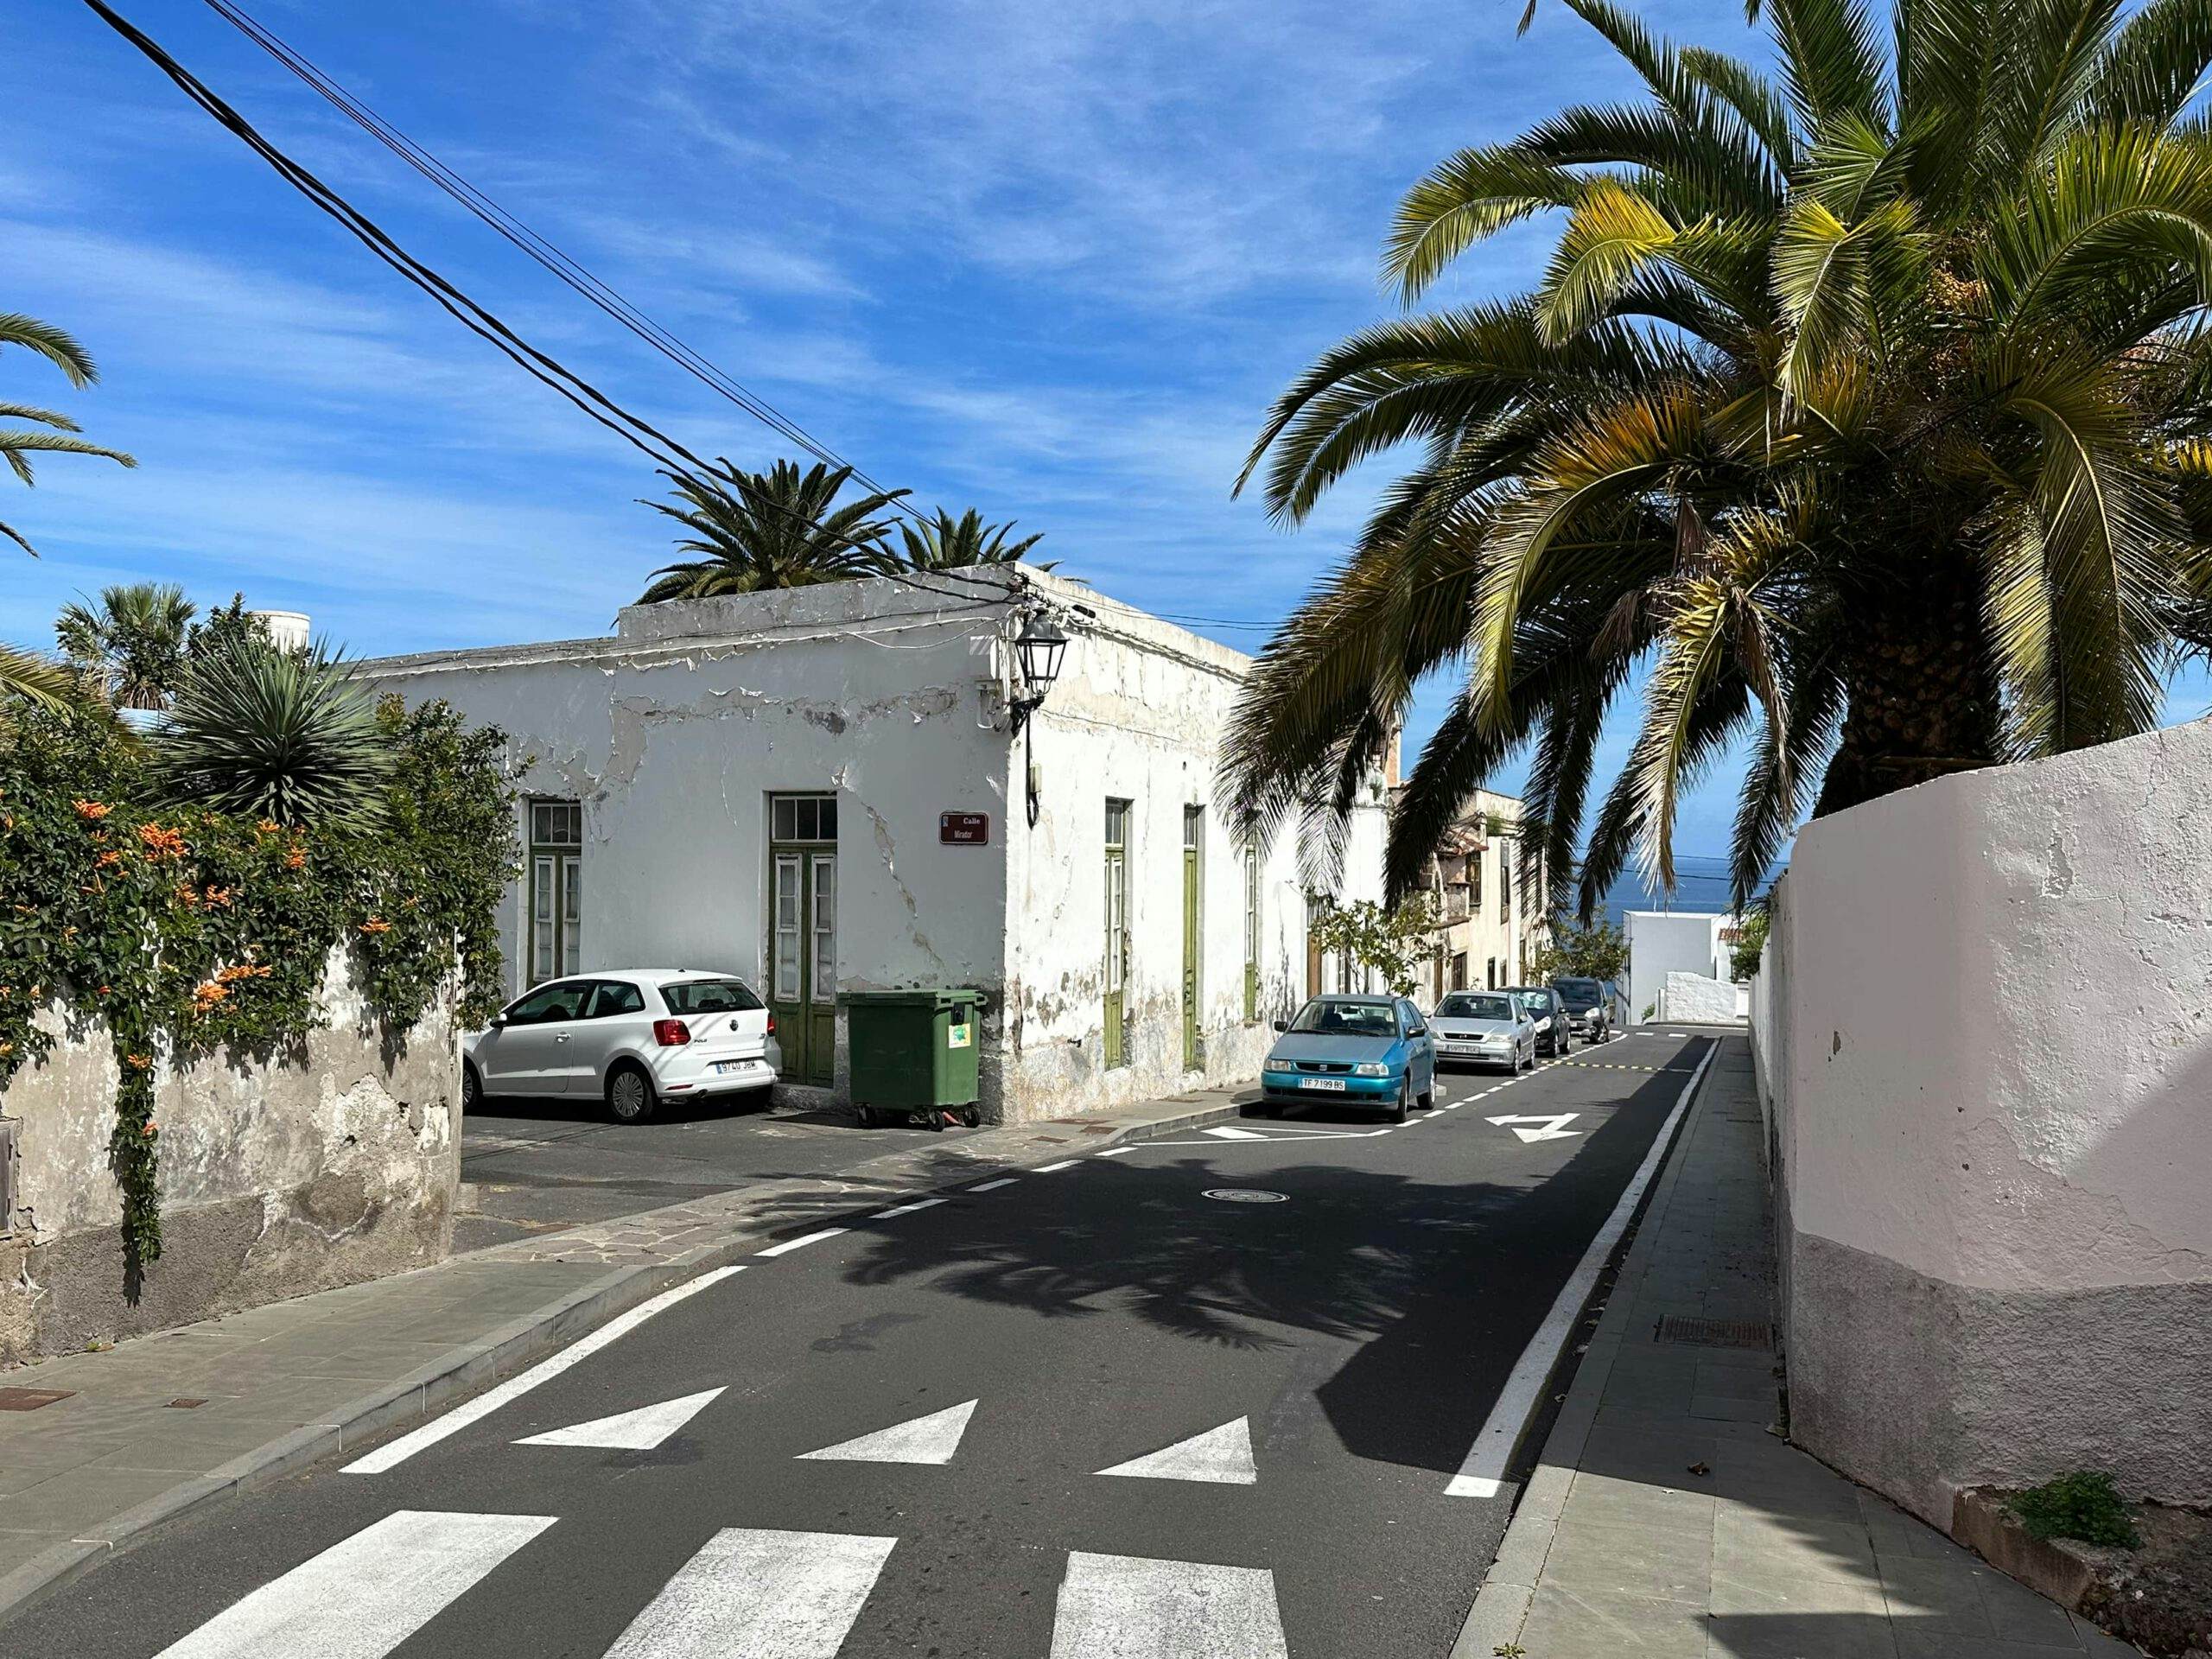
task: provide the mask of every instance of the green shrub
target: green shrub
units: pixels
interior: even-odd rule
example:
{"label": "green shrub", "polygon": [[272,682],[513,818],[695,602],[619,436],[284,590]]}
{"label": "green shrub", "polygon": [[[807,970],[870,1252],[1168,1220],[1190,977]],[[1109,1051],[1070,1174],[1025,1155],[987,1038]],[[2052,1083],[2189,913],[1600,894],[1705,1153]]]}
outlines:
{"label": "green shrub", "polygon": [[2140,1545],[2140,1538],[2111,1476],[2101,1471],[2083,1471],[2067,1473],[2012,1498],[2010,1508],[2031,1534],[2040,1539],[2070,1538],[2092,1543],[2133,1548]]}
{"label": "green shrub", "polygon": [[124,1245],[134,1275],[161,1254],[153,1072],[164,1054],[181,1063],[225,1048],[264,1058],[299,1045],[313,1025],[329,952],[345,945],[370,1014],[392,1034],[415,1025],[448,978],[459,975],[463,1019],[481,1021],[496,1007],[501,969],[495,912],[519,860],[501,732],[467,728],[449,706],[433,701],[410,711],[390,697],[367,712],[371,733],[384,758],[376,810],[288,824],[273,817],[170,804],[145,756],[108,721],[86,709],[24,708],[0,739],[0,1087],[53,1044],[33,1018],[45,1006],[101,1015],[108,1023],[120,1078],[109,1157],[124,1198]]}

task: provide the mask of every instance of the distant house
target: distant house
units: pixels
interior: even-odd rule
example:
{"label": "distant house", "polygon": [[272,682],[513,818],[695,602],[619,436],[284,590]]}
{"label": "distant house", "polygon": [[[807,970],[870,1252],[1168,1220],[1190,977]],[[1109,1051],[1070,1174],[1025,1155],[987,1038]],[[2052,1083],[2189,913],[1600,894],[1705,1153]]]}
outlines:
{"label": "distant house", "polygon": [[1431,859],[1428,892],[1439,920],[1423,991],[1427,1006],[1452,989],[1490,988],[1534,982],[1533,965],[1537,951],[1548,937],[1548,877],[1539,849],[1527,846],[1521,838],[1522,804],[1516,798],[1478,789],[1471,798]]}
{"label": "distant house", "polygon": [[[1071,582],[1027,569],[915,584],[889,577],[623,610],[613,637],[429,653],[372,661],[366,671],[410,700],[437,696],[510,734],[525,864],[503,917],[511,990],[594,967],[652,963],[733,970],[755,982],[775,1012],[789,1084],[849,1099],[845,991],[931,985],[974,986],[985,995],[980,1057],[986,1113],[1004,1122],[1044,1118],[1256,1075],[1273,1019],[1308,989],[1307,906],[1295,846],[1239,846],[1214,798],[1219,738],[1250,659]],[[1027,695],[1014,641],[1032,619],[1048,619],[1070,636],[1058,679],[1019,734],[1014,708]],[[1378,896],[1384,794],[1380,778],[1354,817],[1341,899]]]}

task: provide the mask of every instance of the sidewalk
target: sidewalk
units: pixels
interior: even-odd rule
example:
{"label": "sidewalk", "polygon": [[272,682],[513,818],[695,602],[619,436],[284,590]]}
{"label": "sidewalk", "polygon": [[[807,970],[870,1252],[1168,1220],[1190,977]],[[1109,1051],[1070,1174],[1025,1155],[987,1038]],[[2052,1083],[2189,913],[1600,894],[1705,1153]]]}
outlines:
{"label": "sidewalk", "polygon": [[[1239,1090],[1204,1090],[1092,1116],[954,1135],[864,1163],[834,1179],[774,1179],[697,1200],[480,1250],[419,1271],[278,1303],[138,1338],[103,1351],[57,1357],[0,1374],[0,1620],[29,1599],[66,1583],[162,1521],[275,1479],[508,1376],[671,1285],[755,1250],[768,1237],[806,1230],[887,1202],[974,1179],[989,1170],[1060,1160],[1237,1116]],[[16,1390],[49,1391],[62,1397],[35,1405]]]}
{"label": "sidewalk", "polygon": [[1993,1569],[1946,1538],[1769,1433],[1780,1414],[1774,1359],[1761,1330],[1704,1335],[1749,1337],[1757,1348],[1658,1340],[1663,1319],[1766,1322],[1773,1241],[1762,1165],[1763,1134],[1745,1037],[1728,1034],[1689,1116],[1452,1659],[1586,1659],[1645,1654],[1675,1659],[2039,1659],[2136,1652]]}

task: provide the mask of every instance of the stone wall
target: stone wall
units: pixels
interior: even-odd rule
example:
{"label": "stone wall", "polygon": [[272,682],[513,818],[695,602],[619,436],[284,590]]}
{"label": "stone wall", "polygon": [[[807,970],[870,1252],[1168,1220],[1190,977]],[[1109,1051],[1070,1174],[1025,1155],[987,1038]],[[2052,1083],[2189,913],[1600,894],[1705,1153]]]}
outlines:
{"label": "stone wall", "polygon": [[1737,988],[1732,982],[1694,973],[1670,971],[1665,976],[1661,995],[1658,1017],[1662,1020],[1707,1023],[1730,1023],[1740,1019]]}
{"label": "stone wall", "polygon": [[1960,1486],[2032,1484],[2073,1468],[2108,1469],[2131,1494],[2188,1503],[2212,1502],[2212,723],[2202,722],[2050,760],[1948,778],[1810,823],[1800,833],[1755,988],[1752,1026],[1779,1179],[1793,1433],[1811,1451],[1942,1527]]}
{"label": "stone wall", "polygon": [[324,1024],[295,1051],[264,1060],[223,1054],[157,1074],[164,1252],[137,1287],[127,1283],[119,1231],[121,1198],[106,1161],[118,1069],[104,1020],[50,1013],[41,1019],[58,1040],[45,1061],[18,1073],[0,1097],[0,1116],[12,1126],[11,1209],[0,1217],[0,1363],[62,1351],[434,1262],[448,1252],[459,1159],[460,1105],[457,1033],[451,999],[442,997],[402,1041],[391,1042],[366,1015],[336,951],[321,996]]}

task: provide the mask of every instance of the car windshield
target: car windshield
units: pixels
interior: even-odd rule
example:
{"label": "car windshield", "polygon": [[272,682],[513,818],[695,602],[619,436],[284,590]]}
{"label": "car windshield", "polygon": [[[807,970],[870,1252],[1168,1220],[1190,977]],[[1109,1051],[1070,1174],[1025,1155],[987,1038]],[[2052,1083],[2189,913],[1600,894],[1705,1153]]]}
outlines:
{"label": "car windshield", "polygon": [[1548,1014],[1551,1010],[1552,994],[1546,992],[1523,992],[1517,994],[1521,1003],[1533,1014]]}
{"label": "car windshield", "polygon": [[1598,981],[1585,979],[1568,979],[1557,982],[1554,988],[1568,1007],[1579,1011],[1596,1007],[1603,997]]}
{"label": "car windshield", "polygon": [[1446,996],[1435,1010],[1439,1017],[1510,1021],[1514,1016],[1510,999],[1503,995],[1458,993]]}
{"label": "car windshield", "polygon": [[1395,1038],[1397,1034],[1396,1015],[1392,1005],[1381,1002],[1344,1001],[1319,999],[1308,1002],[1289,1027],[1291,1033],[1307,1034],[1341,1034],[1370,1037]]}
{"label": "car windshield", "polygon": [[686,1015],[759,1010],[763,1005],[756,995],[741,981],[726,977],[667,982],[660,988],[661,995],[671,1013]]}

